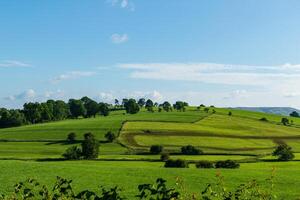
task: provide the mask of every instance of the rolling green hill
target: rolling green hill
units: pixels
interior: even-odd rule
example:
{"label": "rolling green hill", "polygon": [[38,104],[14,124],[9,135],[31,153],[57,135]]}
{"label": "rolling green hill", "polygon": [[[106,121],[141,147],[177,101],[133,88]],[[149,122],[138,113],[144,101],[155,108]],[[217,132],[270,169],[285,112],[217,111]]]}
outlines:
{"label": "rolling green hill", "polygon": [[[129,189],[125,192],[130,196],[138,183],[152,182],[158,177],[166,178],[174,185],[176,176],[180,176],[185,180],[190,191],[199,191],[204,188],[207,182],[213,180],[216,173],[216,169],[196,169],[193,165],[188,169],[164,169],[159,155],[152,155],[148,153],[151,145],[163,145],[168,152],[172,153],[171,158],[176,159],[180,158],[193,162],[200,160],[209,160],[214,161],[231,159],[242,163],[241,168],[234,170],[219,170],[227,178],[230,188],[243,181],[254,178],[263,180],[269,176],[273,167],[278,168],[278,189],[276,193],[280,196],[298,197],[296,185],[286,186],[297,180],[299,172],[300,162],[300,119],[288,117],[293,123],[287,126],[281,124],[282,116],[271,114],[241,110],[235,110],[220,108],[213,108],[207,113],[194,107],[190,107],[184,112],[156,112],[152,113],[143,111],[133,115],[126,114],[122,111],[114,111],[107,117],[100,117],[84,119],[69,120],[4,129],[0,129],[0,165],[3,172],[2,181],[8,177],[13,176],[5,185],[0,185],[0,191],[7,192],[14,183],[27,177],[39,178],[45,183],[49,183],[58,175],[73,179],[78,182],[83,178],[78,189],[85,188],[86,184],[94,188],[96,183],[112,186],[116,184]],[[99,161],[57,161],[65,150],[72,145],[80,145],[80,141],[86,132],[93,132],[101,142]],[[278,143],[283,141],[290,145],[296,154],[295,162],[266,162],[273,159],[271,153]],[[179,154],[180,148],[185,145],[193,145],[202,149],[206,155],[187,156]],[[111,131],[118,135],[117,141],[113,143],[106,143],[104,136],[107,131]],[[76,132],[78,143],[70,144],[65,141],[69,132]],[[233,116],[227,115],[230,110]],[[264,117],[268,121],[260,121]],[[87,172],[89,177],[84,177]],[[91,177],[96,177],[93,181]]]}

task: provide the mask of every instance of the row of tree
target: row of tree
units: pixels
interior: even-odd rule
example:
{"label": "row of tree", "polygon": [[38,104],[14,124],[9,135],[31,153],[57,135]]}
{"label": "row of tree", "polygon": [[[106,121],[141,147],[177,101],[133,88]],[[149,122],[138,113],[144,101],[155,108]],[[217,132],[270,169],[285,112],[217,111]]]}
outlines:
{"label": "row of tree", "polygon": [[87,97],[84,97],[80,99],[70,99],[67,103],[61,100],[50,100],[41,103],[35,102],[26,103],[23,105],[23,109],[10,109],[0,108],[0,128],[4,128],[18,126],[25,124],[31,124],[63,120],[68,118],[72,118],[85,117],[85,118],[94,117],[98,114],[105,116],[108,116],[110,111],[109,104],[103,103],[101,102],[99,103]]}
{"label": "row of tree", "polygon": [[115,99],[115,105],[113,105],[101,102],[99,103],[95,101],[90,98],[85,96],[80,99],[70,99],[67,103],[61,100],[49,100],[45,102],[40,103],[36,102],[31,102],[23,104],[23,109],[10,109],[0,108],[0,128],[3,128],[19,126],[25,124],[33,124],[54,121],[63,120],[69,118],[74,118],[83,117],[87,118],[94,117],[98,115],[108,116],[111,110],[124,110],[130,114],[135,114],[139,112],[141,108],[145,108],[148,112],[154,112],[154,108],[158,108],[158,112],[164,111],[169,112],[174,109],[178,111],[185,111],[185,107],[188,106],[188,103],[182,101],[178,101],[172,106],[167,100],[161,104],[155,103],[150,99],[146,100],[143,97],[136,101],[135,99],[123,99],[120,105],[119,100]]}

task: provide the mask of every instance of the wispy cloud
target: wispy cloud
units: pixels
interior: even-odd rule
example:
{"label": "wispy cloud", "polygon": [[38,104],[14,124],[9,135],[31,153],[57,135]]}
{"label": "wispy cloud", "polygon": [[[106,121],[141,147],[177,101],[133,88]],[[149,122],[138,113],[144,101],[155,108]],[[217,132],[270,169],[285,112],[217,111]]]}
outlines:
{"label": "wispy cloud", "polygon": [[120,64],[119,67],[125,69],[130,70],[130,78],[165,80],[188,81],[197,81],[207,83],[217,84],[240,85],[264,86],[272,84],[276,82],[284,81],[290,83],[297,81],[300,84],[300,65],[295,65],[287,64],[275,66],[262,66],[240,65],[227,64],[205,63],[143,63],[139,64],[133,63],[135,64]]}
{"label": "wispy cloud", "polygon": [[118,34],[114,33],[116,34],[112,34],[110,38],[113,43],[118,44],[124,43],[128,41],[128,39],[129,39],[127,34]]}
{"label": "wispy cloud", "polygon": [[61,81],[73,79],[77,79],[83,77],[89,77],[94,75],[97,73],[90,71],[70,71],[72,72],[68,72],[64,74],[58,75],[60,76],[55,77],[52,79],[51,80],[52,83],[57,83]]}
{"label": "wispy cloud", "polygon": [[30,64],[19,61],[13,60],[5,60],[1,62],[0,63],[0,67],[6,68],[19,67],[31,67],[31,65]]}
{"label": "wispy cloud", "polygon": [[134,11],[135,9],[135,4],[130,0],[109,0],[106,2],[108,2],[113,6],[117,6],[121,8],[131,10],[129,11]]}

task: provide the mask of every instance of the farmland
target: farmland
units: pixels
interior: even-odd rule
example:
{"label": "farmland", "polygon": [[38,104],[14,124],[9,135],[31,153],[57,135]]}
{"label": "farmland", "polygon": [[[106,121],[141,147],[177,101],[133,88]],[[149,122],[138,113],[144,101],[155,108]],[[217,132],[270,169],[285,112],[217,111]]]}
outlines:
{"label": "farmland", "polygon": [[[122,111],[113,111],[109,116],[84,119],[74,119],[10,128],[0,129],[0,165],[2,172],[0,179],[1,184],[0,189],[1,193],[7,193],[12,191],[14,183],[30,177],[37,178],[42,184],[50,184],[54,182],[56,175],[72,179],[75,184],[75,191],[88,188],[96,190],[99,185],[112,186],[117,185],[125,189],[124,194],[131,199],[136,192],[138,184],[154,182],[156,178],[161,177],[166,179],[170,185],[175,186],[176,178],[181,176],[190,192],[200,192],[210,182],[214,182],[216,173],[220,173],[224,176],[229,189],[241,183],[254,179],[262,182],[271,175],[272,168],[276,168],[276,193],[279,197],[294,198],[299,196],[297,183],[300,166],[300,120],[296,118],[289,118],[294,123],[286,127],[280,123],[282,116],[246,111],[232,110],[232,116],[228,115],[229,109],[215,108],[215,112],[198,110],[194,107],[188,107],[185,112],[148,112],[144,110],[136,114],[126,114]],[[100,155],[96,161],[67,161],[61,160],[63,152],[70,146],[79,144],[86,132],[92,132],[101,143],[100,148]],[[188,169],[168,169],[163,167],[164,163],[160,161],[160,155],[153,155],[149,154],[150,145],[162,145],[170,155],[172,159],[183,159],[192,163]],[[234,160],[241,163],[241,167],[237,169],[196,169],[193,163],[200,160],[218,161],[229,159]],[[283,141],[293,148],[296,156],[293,162],[268,162],[276,159],[270,155],[279,141]],[[203,150],[205,155],[180,155],[180,148],[185,145],[193,145]],[[119,135],[115,143],[107,143],[104,136],[109,130]],[[65,140],[69,132],[75,132],[78,140],[72,145]],[[260,121],[264,116],[269,121]]]}

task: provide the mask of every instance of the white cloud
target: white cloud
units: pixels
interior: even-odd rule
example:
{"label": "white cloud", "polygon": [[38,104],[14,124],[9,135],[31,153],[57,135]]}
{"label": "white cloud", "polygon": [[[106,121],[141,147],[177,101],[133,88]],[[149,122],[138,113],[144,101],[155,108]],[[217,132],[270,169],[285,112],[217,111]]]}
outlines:
{"label": "white cloud", "polygon": [[9,101],[20,100],[31,100],[35,98],[36,97],[36,93],[33,89],[29,89],[21,93],[14,95],[10,95],[12,96],[5,97],[5,100],[11,100]]}
{"label": "white cloud", "polygon": [[128,39],[129,39],[127,34],[112,34],[111,37],[111,41],[116,44],[120,44],[128,41]]}
{"label": "white cloud", "polygon": [[248,92],[245,90],[235,90],[229,93],[229,94],[224,97],[224,99],[228,99],[241,98],[245,98],[249,97]]}
{"label": "white cloud", "polygon": [[168,80],[185,81],[197,81],[205,83],[229,85],[257,86],[266,87],[270,87],[283,85],[285,87],[288,85],[300,85],[300,65],[292,65],[288,64],[276,66],[260,66],[240,65],[205,63],[151,63],[147,64],[141,63],[143,64],[119,64],[119,67],[130,70],[130,77],[140,79]]}
{"label": "white cloud", "polygon": [[117,6],[123,9],[127,9],[131,11],[134,11],[135,9],[135,4],[130,0],[108,0],[109,3],[113,6]]}
{"label": "white cloud", "polygon": [[20,61],[12,60],[6,60],[1,62],[0,63],[0,67],[6,68],[15,67],[31,67],[31,65]]}
{"label": "white cloud", "polygon": [[59,89],[55,91],[46,91],[43,96],[43,97],[47,99],[52,98],[54,98],[55,99],[64,97],[65,94],[64,93],[62,90]]}
{"label": "white cloud", "polygon": [[64,80],[77,79],[83,77],[88,77],[92,76],[96,74],[95,72],[87,71],[70,71],[72,72],[68,72],[64,74],[58,75],[60,76],[55,77],[52,79],[51,80],[52,83],[57,83]]}
{"label": "white cloud", "polygon": [[124,98],[132,98],[137,99],[141,98],[150,99],[156,102],[160,102],[164,99],[162,94],[156,90],[152,90],[154,91],[118,91],[102,92],[96,97],[101,101],[109,103],[114,103],[114,100],[117,99],[121,100]]}

